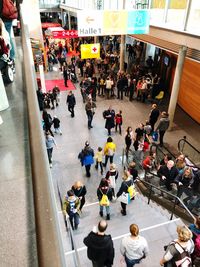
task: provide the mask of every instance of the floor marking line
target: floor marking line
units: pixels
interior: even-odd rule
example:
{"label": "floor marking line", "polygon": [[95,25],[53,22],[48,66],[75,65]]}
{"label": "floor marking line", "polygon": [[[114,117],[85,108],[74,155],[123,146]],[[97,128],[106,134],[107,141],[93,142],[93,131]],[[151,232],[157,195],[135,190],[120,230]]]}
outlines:
{"label": "floor marking line", "polygon": [[[161,226],[173,223],[180,220],[180,218],[175,218],[177,219],[172,220],[162,223],[158,224],[148,227],[141,229],[140,232],[145,232],[145,231],[160,227]],[[112,238],[113,241],[120,239],[123,237],[130,235],[130,233],[126,233],[128,234],[125,234]],[[77,249],[77,252],[79,252],[87,249],[87,247],[85,246],[82,247]],[[75,250],[70,250],[72,251],[65,252],[65,254],[66,256],[71,254],[75,253]]]}
{"label": "floor marking line", "polygon": [[99,204],[99,202],[92,202],[94,203],[85,204],[84,207],[88,207],[94,205]]}

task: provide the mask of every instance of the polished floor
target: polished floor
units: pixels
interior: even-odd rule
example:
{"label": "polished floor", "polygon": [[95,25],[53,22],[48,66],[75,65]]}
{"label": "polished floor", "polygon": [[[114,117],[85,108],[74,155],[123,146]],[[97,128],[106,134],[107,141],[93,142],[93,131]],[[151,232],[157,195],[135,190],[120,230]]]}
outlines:
{"label": "polished floor", "polygon": [[[23,59],[19,48],[15,83],[8,85],[6,89],[10,105],[9,109],[0,113],[4,121],[0,128],[0,222],[0,266],[37,266],[37,261],[34,216],[30,162],[26,97],[23,85],[21,63]],[[140,122],[145,122],[151,109],[150,104],[144,104],[136,101],[130,102],[125,97],[123,101],[117,99],[109,100],[97,97],[97,107],[93,123],[93,129],[87,130],[87,118],[78,86],[74,92],[77,102],[75,109],[75,117],[71,118],[66,105],[67,92],[62,92],[60,105],[54,110],[50,111],[51,115],[56,115],[60,118],[63,135],[54,136],[59,147],[54,149],[53,158],[52,178],[55,186],[55,192],[57,197],[57,183],[63,197],[75,181],[80,180],[87,186],[86,205],[91,204],[83,209],[79,230],[74,234],[78,249],[83,247],[82,240],[99,220],[96,190],[102,176],[92,167],[90,179],[85,176],[85,171],[82,167],[77,157],[87,139],[90,143],[95,152],[98,146],[104,146],[107,138],[107,132],[104,127],[105,122],[101,113],[111,105],[115,111],[122,110],[123,114],[123,129],[122,136],[113,131],[112,136],[117,146],[117,150],[114,160],[120,173],[116,187],[120,187],[122,170],[121,160],[122,150],[124,146],[124,139],[125,129],[130,125],[134,130]],[[151,267],[159,266],[159,260],[163,252],[163,246],[174,237],[177,221],[165,226],[160,226],[148,230],[144,229],[168,221],[169,214],[160,210],[152,204],[149,208],[141,195],[128,207],[128,214],[125,218],[120,215],[120,207],[118,203],[112,204],[111,219],[107,232],[117,239],[115,241],[116,256],[114,267],[121,267],[119,248],[120,239],[118,236],[128,233],[128,224],[135,222],[143,229],[142,234],[147,238],[151,248],[150,255],[140,266]],[[185,135],[194,146],[200,149],[200,126],[177,106],[173,131],[167,132],[164,141],[172,146],[177,148],[177,141]],[[60,217],[60,223],[63,233],[63,242],[65,249],[67,266],[74,266],[69,264],[71,255],[67,234],[64,228],[60,204],[57,200],[58,213]],[[84,248],[79,253],[83,266],[91,266],[87,259]],[[53,75],[60,78],[61,74],[56,71]]]}

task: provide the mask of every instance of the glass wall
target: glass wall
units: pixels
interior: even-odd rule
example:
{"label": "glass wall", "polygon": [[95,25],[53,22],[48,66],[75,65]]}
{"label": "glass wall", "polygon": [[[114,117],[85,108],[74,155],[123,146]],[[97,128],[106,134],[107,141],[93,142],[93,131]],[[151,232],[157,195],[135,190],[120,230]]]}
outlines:
{"label": "glass wall", "polygon": [[167,24],[170,28],[175,27],[182,30],[183,29],[184,21],[186,15],[187,1],[189,0],[169,0],[167,14],[166,18],[166,22]]}
{"label": "glass wall", "polygon": [[189,32],[194,33],[200,35],[200,0],[192,0],[192,2],[189,15],[188,23],[186,27],[186,30]]}
{"label": "glass wall", "polygon": [[163,23],[164,19],[166,3],[166,0],[152,0],[151,3],[150,16],[151,16],[150,20],[152,24],[158,24]]}

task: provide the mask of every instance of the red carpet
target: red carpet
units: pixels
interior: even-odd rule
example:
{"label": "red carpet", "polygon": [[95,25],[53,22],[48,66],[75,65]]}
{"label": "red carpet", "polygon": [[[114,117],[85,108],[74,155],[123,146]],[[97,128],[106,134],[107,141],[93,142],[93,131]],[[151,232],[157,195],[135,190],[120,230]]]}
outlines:
{"label": "red carpet", "polygon": [[64,82],[64,80],[62,79],[60,80],[45,80],[46,90],[49,91],[53,89],[56,85],[59,87],[60,91],[73,90],[77,89],[76,88],[72,82],[69,79],[67,83],[68,87],[65,87]]}

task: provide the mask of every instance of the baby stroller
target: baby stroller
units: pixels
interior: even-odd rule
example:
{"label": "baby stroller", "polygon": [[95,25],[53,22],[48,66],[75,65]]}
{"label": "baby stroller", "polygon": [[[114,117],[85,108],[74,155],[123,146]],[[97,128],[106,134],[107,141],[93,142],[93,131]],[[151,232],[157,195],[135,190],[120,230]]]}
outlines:
{"label": "baby stroller", "polygon": [[14,62],[5,54],[0,57],[0,70],[2,74],[3,81],[6,83],[12,83],[14,81],[14,77],[15,69]]}

